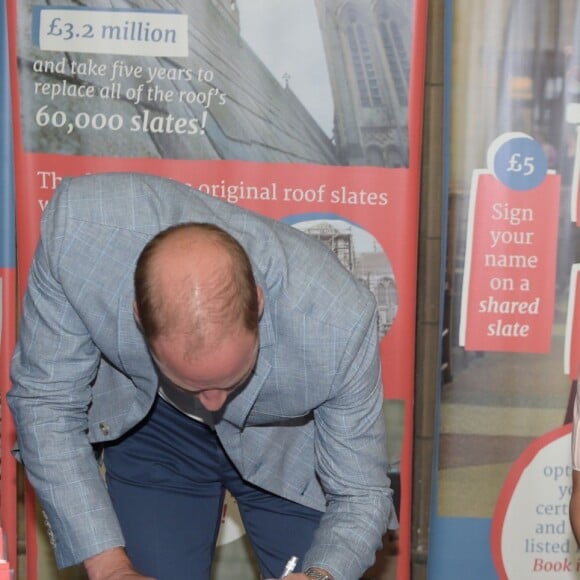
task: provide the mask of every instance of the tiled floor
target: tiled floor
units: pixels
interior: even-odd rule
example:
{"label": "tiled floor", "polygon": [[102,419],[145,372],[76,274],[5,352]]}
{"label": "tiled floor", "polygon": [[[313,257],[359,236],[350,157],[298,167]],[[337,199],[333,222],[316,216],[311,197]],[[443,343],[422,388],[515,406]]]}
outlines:
{"label": "tiled floor", "polygon": [[532,441],[543,434],[564,424],[571,385],[569,378],[563,374],[563,327],[556,327],[550,352],[545,354],[489,353],[472,353],[456,352],[453,381],[442,388],[440,438],[439,436],[438,509],[441,516],[491,517],[499,491],[512,464]]}

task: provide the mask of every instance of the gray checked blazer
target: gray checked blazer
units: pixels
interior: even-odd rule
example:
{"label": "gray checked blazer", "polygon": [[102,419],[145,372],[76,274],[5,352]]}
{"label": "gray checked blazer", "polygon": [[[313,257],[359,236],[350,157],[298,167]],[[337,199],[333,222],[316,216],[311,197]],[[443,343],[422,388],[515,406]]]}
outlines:
{"label": "gray checked blazer", "polygon": [[255,377],[229,404],[216,428],[220,440],[243,477],[257,486],[294,501],[325,512],[319,530],[303,564],[320,566],[332,572],[337,580],[356,580],[372,562],[386,527],[397,527],[387,475],[382,391],[375,316],[376,307],[372,295],[349,274],[325,246],[293,228],[218,200],[174,181],[148,175],[114,173],[65,179],[43,213],[41,236],[29,276],[18,343],[12,362],[12,388],[7,398],[17,426],[18,452],[53,529],[58,566],[65,567],[112,547],[125,544],[94,453],[93,445],[116,439],[142,420],[151,408],[159,382],[147,348],[133,318],[133,268],[140,251],[152,235],[173,224],[190,221],[211,222],[227,230],[245,247],[253,264],[256,280],[266,293],[265,310],[260,323],[260,348]]}

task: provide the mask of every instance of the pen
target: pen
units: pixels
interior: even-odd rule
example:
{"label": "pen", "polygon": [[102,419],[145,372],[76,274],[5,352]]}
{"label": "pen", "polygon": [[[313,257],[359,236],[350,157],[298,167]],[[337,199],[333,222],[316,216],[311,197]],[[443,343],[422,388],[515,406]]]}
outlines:
{"label": "pen", "polygon": [[298,562],[298,558],[296,556],[292,556],[288,561],[286,565],[282,574],[281,578],[284,578],[293,572]]}

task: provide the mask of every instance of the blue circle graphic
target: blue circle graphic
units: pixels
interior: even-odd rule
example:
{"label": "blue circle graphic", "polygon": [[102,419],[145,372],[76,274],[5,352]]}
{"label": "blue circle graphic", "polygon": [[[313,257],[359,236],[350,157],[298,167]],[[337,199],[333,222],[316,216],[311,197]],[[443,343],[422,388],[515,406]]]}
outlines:
{"label": "blue circle graphic", "polygon": [[546,156],[540,143],[528,137],[514,137],[501,145],[496,152],[493,162],[493,171],[496,176],[503,184],[511,189],[521,191],[534,189],[542,183],[548,170]]}

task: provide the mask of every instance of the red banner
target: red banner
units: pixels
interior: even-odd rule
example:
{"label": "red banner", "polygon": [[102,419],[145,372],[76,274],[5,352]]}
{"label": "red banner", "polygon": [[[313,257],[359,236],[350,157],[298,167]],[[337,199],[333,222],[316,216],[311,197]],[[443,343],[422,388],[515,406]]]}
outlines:
{"label": "red banner", "polygon": [[571,380],[578,380],[580,371],[580,272],[580,264],[573,264],[571,269],[569,297],[567,314],[564,353],[564,372],[569,375]]}
{"label": "red banner", "polygon": [[[15,233],[11,111],[9,93],[0,89],[0,475],[0,578],[8,580],[11,566],[15,566],[17,561],[17,466],[12,451],[15,435],[12,417],[4,405],[5,396],[10,384],[9,368],[16,335],[16,266]],[[0,8],[0,86],[7,87],[9,78],[7,49],[8,45],[6,16],[4,10]]]}
{"label": "red banner", "polygon": [[559,191],[560,176],[548,174],[540,185],[524,193],[508,188],[490,173],[475,171],[470,202],[472,206],[469,217],[462,310],[460,345],[469,350],[523,352],[547,352],[550,347],[552,323],[554,314],[555,272],[558,225]]}
{"label": "red banner", "polygon": [[[271,2],[267,6],[245,1],[179,3],[175,10],[159,11],[157,2],[142,1],[137,10],[79,8],[76,2],[64,0],[56,7],[48,3],[9,0],[12,97],[14,105],[19,283],[22,292],[37,240],[40,215],[63,177],[99,172],[122,171],[148,172],[182,181],[209,195],[289,223],[328,244],[340,238],[350,251],[335,250],[347,268],[373,292],[378,302],[386,420],[389,437],[389,475],[396,486],[400,520],[399,557],[388,565],[397,567],[397,578],[408,578],[410,563],[415,301],[426,16],[426,2],[409,0],[394,7],[388,1],[362,2],[360,10],[346,13],[325,3]],[[29,542],[28,579],[34,580],[37,564],[33,543]],[[236,577],[244,577],[238,564]]]}
{"label": "red banner", "polygon": [[[580,568],[580,559],[572,537],[568,514],[568,507],[571,493],[572,469],[569,462],[571,439],[571,425],[565,425],[543,435],[526,448],[511,468],[499,495],[492,522],[491,541],[492,556],[500,579],[505,580],[512,578],[575,578]],[[512,549],[515,544],[519,550]]]}
{"label": "red banner", "polygon": [[1,527],[0,528],[0,580],[11,580],[11,574],[10,567],[8,559],[7,561],[8,554],[5,553],[4,546],[6,538]]}
{"label": "red banner", "polygon": [[572,148],[574,161],[573,164],[571,188],[571,194],[570,198],[571,202],[570,213],[573,222],[580,227],[580,126],[577,126],[575,130],[575,144]]}
{"label": "red banner", "polygon": [[580,2],[543,2],[539,0],[500,0],[490,3],[446,1],[447,60],[454,70],[446,78],[449,124],[445,191],[448,195],[444,327],[446,333],[443,345],[435,486],[430,522],[429,579],[468,578],[476,580],[492,578],[577,578],[580,563],[569,525],[568,509],[571,487],[572,458],[569,431],[577,400],[578,351],[577,340],[577,275],[571,265],[580,263],[580,230],[578,226],[580,94]]}
{"label": "red banner", "polygon": [[[17,480],[16,463],[11,453],[15,437],[12,417],[3,404],[0,417],[1,433],[1,451],[0,508],[0,531],[3,527],[5,537],[0,539],[0,543],[6,542],[4,556],[13,567],[17,561]],[[10,380],[9,372],[11,355],[14,347],[16,334],[16,273],[15,268],[0,267],[0,379],[2,387],[1,392],[3,402]],[[14,229],[10,227],[6,230],[8,234]]]}

